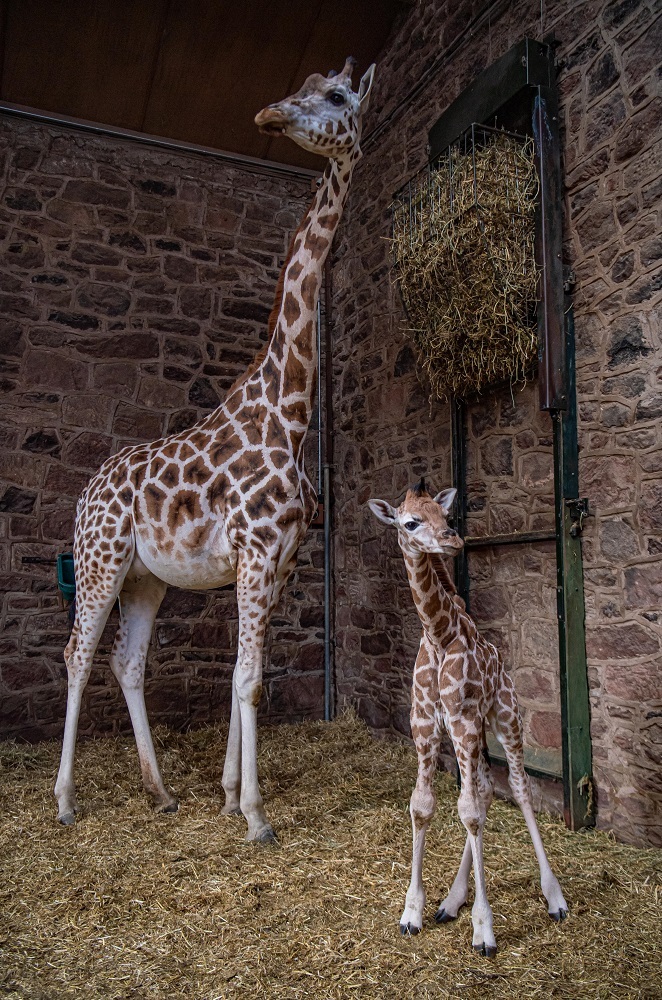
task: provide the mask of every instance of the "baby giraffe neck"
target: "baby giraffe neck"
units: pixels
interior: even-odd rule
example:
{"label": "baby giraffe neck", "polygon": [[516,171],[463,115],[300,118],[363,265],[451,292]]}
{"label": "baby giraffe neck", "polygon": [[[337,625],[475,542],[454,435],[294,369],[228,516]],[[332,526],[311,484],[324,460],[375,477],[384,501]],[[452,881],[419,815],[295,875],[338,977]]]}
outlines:
{"label": "baby giraffe neck", "polygon": [[404,552],[406,569],[412,594],[424,631],[436,645],[447,646],[456,633],[458,625],[458,609],[453,600],[453,588],[447,571],[440,558],[423,552],[412,553]]}

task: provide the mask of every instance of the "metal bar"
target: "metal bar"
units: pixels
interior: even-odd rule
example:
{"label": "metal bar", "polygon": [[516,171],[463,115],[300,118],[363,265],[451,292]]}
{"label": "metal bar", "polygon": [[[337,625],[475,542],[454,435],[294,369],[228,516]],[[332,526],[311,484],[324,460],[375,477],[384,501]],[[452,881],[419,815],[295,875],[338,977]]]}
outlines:
{"label": "metal bar", "polygon": [[537,316],[538,324],[539,395],[541,410],[565,409],[567,405],[565,339],[563,321],[562,198],[562,184],[556,87],[538,87],[534,95],[533,125],[540,190],[539,208],[536,214],[536,257],[540,272]]}
{"label": "metal bar", "polygon": [[261,159],[217,149],[203,145],[193,144],[171,139],[64,115],[59,115],[10,102],[0,101],[0,114],[110,137],[165,149],[177,152],[195,154],[231,163],[253,172],[287,176],[316,178],[320,176],[319,171]]}
{"label": "metal bar", "polygon": [[508,103],[515,100],[529,87],[550,86],[552,79],[547,45],[528,39],[524,39],[476,77],[450,106],[429,132],[430,157],[433,159],[456,140],[472,122],[487,123]]}
{"label": "metal bar", "polygon": [[465,547],[469,549],[476,549],[502,545],[524,544],[548,541],[555,541],[557,537],[556,531],[546,530],[535,531],[496,535],[492,536],[468,536],[464,538]]}
{"label": "metal bar", "polygon": [[[533,747],[524,747],[524,767],[531,776],[562,781],[562,751]],[[502,765],[507,765],[507,760],[501,746],[492,733],[488,731],[486,735],[490,761]]]}
{"label": "metal bar", "polygon": [[568,305],[565,314],[568,409],[552,411],[554,439],[555,489],[555,509],[557,528],[557,588],[563,763],[564,809],[566,824],[574,830],[595,824],[590,726],[590,707],[585,638],[585,615],[581,536],[572,515],[572,506],[567,502],[578,498],[578,452],[575,377],[574,322],[572,306]]}
{"label": "metal bar", "polygon": [[[332,279],[330,263],[327,258],[324,268],[324,319],[325,327],[324,350],[325,378],[324,426],[325,433],[324,448],[323,493],[324,510],[323,515],[324,535],[324,721],[331,721],[335,714],[333,644],[332,537],[332,510],[333,432],[333,400],[331,323]],[[321,397],[319,404],[321,410]]]}
{"label": "metal bar", "polygon": [[[464,538],[466,531],[467,499],[466,482],[466,448],[465,425],[465,407],[461,400],[453,399],[451,403],[451,448],[452,482],[457,491],[456,503],[455,528],[459,535]],[[458,592],[465,601],[468,611],[470,607],[469,600],[469,579],[467,553],[464,547],[454,561],[455,584]]]}

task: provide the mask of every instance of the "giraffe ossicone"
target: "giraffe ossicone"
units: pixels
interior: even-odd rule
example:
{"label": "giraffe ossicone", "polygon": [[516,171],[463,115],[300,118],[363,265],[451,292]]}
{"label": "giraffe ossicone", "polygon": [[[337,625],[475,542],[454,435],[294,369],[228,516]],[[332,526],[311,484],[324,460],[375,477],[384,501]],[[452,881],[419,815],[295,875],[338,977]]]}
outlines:
{"label": "giraffe ossicone", "polygon": [[462,781],[457,810],[467,833],[463,856],[453,885],[434,916],[437,924],[453,920],[467,900],[469,873],[474,868],[475,900],[472,912],[474,950],[491,958],[497,951],[492,914],[487,898],[483,859],[483,828],[494,791],[486,749],[486,723],[503,747],[508,762],[510,787],[526,822],[539,865],[542,889],[551,918],[558,922],[567,916],[568,906],[550,866],[535,819],[528,776],[524,768],[522,724],[514,686],[496,648],[481,635],[454,588],[444,558],[456,556],[465,544],[447,522],[457,492],[451,488],[431,497],[422,479],[396,509],[383,500],[368,500],[372,513],[381,521],[396,528],[412,594],[423,629],[413,675],[411,714],[411,728],[418,759],[418,776],[410,803],[413,837],[412,875],[400,924],[402,934],[417,934],[422,928],[426,896],[422,878],[425,837],[437,804],[433,784],[444,727],[452,740]]}
{"label": "giraffe ossicone", "polygon": [[55,788],[60,822],[72,825],[78,807],[73,772],[75,744],[82,696],[100,635],[118,597],[122,614],[109,663],[122,688],[133,725],[144,785],[161,811],[176,811],[178,801],[165,787],[156,758],[144,701],[144,670],[152,626],[168,585],[191,589],[215,588],[236,581],[239,616],[238,656],[233,676],[231,719],[222,782],[226,798],[223,813],[242,812],[248,824],[247,839],[265,842],[275,839],[259,791],[257,771],[257,706],[262,692],[262,656],[266,626],[294,566],[298,549],[316,507],[316,493],[304,469],[303,443],[312,412],[318,366],[315,319],[323,266],[339,223],[360,148],[361,122],[372,84],[374,65],[363,75],[357,93],[352,90],[352,59],[339,74],[310,76],[297,93],[259,112],[255,122],[264,131],[287,135],[304,148],[329,158],[323,180],[294,238],[280,276],[266,344],[245,373],[230,388],[223,403],[190,429],[150,443],[126,447],[103,464],[79,499],[75,531],[76,617],[65,655],[68,677],[67,709],[61,761]]}

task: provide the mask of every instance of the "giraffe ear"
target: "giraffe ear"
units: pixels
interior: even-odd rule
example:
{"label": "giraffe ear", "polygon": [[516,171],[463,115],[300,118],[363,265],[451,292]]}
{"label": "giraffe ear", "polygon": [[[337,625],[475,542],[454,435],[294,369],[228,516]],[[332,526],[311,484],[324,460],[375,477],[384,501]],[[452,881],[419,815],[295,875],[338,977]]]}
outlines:
{"label": "giraffe ear", "polygon": [[389,504],[385,500],[377,499],[369,499],[368,504],[373,514],[382,522],[391,525],[395,525],[397,518],[397,511]]}
{"label": "giraffe ear", "polygon": [[441,492],[434,497],[435,502],[439,504],[445,515],[448,515],[454,503],[457,491],[454,487]]}
{"label": "giraffe ear", "polygon": [[359,100],[362,114],[367,108],[369,100],[369,96],[373,81],[375,69],[375,64],[373,63],[366,72],[361,79],[358,92]]}

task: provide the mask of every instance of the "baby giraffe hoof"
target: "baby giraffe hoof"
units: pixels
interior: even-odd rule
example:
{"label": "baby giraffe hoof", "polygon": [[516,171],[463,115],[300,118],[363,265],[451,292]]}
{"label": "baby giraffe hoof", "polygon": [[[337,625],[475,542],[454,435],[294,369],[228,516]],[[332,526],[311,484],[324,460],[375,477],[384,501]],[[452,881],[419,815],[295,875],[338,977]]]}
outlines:
{"label": "baby giraffe hoof", "polygon": [[400,932],[402,936],[415,936],[419,934],[421,928],[410,922],[405,923],[400,923]]}
{"label": "baby giraffe hoof", "polygon": [[233,806],[227,805],[222,807],[221,812],[222,815],[228,815],[239,816],[243,815],[240,806]]}
{"label": "baby giraffe hoof", "polygon": [[173,802],[165,804],[157,808],[157,813],[172,814],[177,813],[179,808],[179,804],[177,800],[174,800]]}
{"label": "baby giraffe hoof", "polygon": [[72,809],[63,813],[58,816],[58,820],[62,825],[67,826],[71,826],[75,825],[76,819],[75,813]]}
{"label": "baby giraffe hoof", "polygon": [[434,918],[436,923],[439,924],[447,923],[457,919],[457,914],[451,914],[444,908],[441,906],[435,914]]}
{"label": "baby giraffe hoof", "polygon": [[473,950],[477,953],[485,957],[492,958],[496,956],[497,950],[496,945],[491,946],[483,943],[473,945]]}
{"label": "baby giraffe hoof", "polygon": [[559,923],[566,919],[568,915],[568,910],[561,908],[558,911],[550,912],[549,915],[551,919],[555,922]]}

